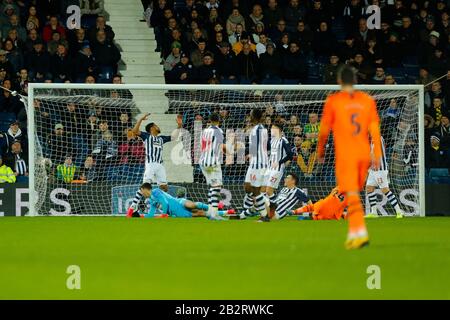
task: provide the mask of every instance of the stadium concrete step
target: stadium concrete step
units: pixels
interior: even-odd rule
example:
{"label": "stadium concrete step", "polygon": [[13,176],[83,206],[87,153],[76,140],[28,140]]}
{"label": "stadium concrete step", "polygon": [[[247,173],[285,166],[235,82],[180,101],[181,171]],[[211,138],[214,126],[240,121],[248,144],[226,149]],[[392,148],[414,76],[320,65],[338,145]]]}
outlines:
{"label": "stadium concrete step", "polygon": [[152,40],[147,40],[143,41],[135,40],[121,39],[117,40],[116,38],[115,42],[119,45],[123,52],[128,52],[126,51],[135,52],[153,52],[156,48],[156,42]]}
{"label": "stadium concrete step", "polygon": [[120,30],[120,33],[122,30],[131,29],[136,31],[134,32],[146,32],[149,30],[154,30],[149,28],[146,22],[141,22],[138,20],[132,22],[128,20],[111,20],[107,23],[112,24],[114,24],[114,31],[116,34],[116,29]]}
{"label": "stadium concrete step", "polygon": [[144,77],[128,76],[127,75],[125,71],[120,73],[123,75],[123,79],[124,83],[133,84],[164,84],[165,80],[163,76],[153,75],[155,76],[150,76],[148,75]]}
{"label": "stadium concrete step", "polygon": [[156,60],[160,60],[160,54],[156,52],[152,51],[151,52],[139,51],[133,52],[127,51],[122,53],[122,60],[126,63],[144,64],[151,63]]}
{"label": "stadium concrete step", "polygon": [[122,31],[124,32],[115,33],[115,41],[122,40],[154,40],[155,38],[154,34],[150,33],[151,32],[145,33],[127,33],[126,31]]}
{"label": "stadium concrete step", "polygon": [[144,75],[149,74],[155,74],[155,73],[159,74],[163,73],[163,66],[159,64],[155,65],[150,63],[146,64],[127,63],[127,64],[123,66],[123,70],[126,70],[133,73],[137,75],[140,74]]}

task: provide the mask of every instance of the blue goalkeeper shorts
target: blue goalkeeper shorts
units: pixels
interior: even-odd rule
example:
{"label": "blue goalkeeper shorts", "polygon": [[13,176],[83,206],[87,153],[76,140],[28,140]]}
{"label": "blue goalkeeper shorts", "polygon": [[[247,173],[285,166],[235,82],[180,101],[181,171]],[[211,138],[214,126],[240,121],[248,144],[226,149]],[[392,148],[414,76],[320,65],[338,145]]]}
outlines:
{"label": "blue goalkeeper shorts", "polygon": [[169,211],[170,215],[174,217],[187,218],[191,218],[192,216],[192,212],[188,209],[185,208],[184,204],[185,204],[187,200],[182,198],[172,198],[174,199],[169,199]]}

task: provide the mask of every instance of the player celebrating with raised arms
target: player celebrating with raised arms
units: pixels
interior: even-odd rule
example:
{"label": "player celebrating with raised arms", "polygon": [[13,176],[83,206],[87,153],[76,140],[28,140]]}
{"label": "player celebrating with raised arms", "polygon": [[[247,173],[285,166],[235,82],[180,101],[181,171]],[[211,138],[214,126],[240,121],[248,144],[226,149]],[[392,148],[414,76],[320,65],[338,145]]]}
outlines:
{"label": "player celebrating with raised arms", "polygon": [[268,147],[268,131],[262,124],[263,113],[261,109],[252,109],[250,114],[251,122],[253,125],[249,135],[249,166],[246,174],[244,188],[245,194],[243,208],[244,206],[244,210],[240,215],[240,219],[245,219],[249,213],[248,211],[254,204],[255,208],[261,215],[260,221],[270,221],[266,208],[264,195],[261,191],[261,187],[263,186],[265,174],[269,163],[267,147]]}
{"label": "player celebrating with raised arms", "polygon": [[208,199],[209,208],[208,215],[211,220],[222,220],[223,218],[217,215],[220,194],[222,186],[222,173],[221,166],[223,159],[223,154],[225,147],[224,142],[223,132],[219,127],[220,116],[216,113],[212,113],[209,118],[210,126],[202,131],[201,142],[201,153],[199,163],[203,174],[209,186]]}
{"label": "player celebrating with raised arms", "polygon": [[[145,170],[143,178],[143,182],[153,183],[157,183],[161,189],[167,191],[168,187],[166,175],[166,171],[163,165],[163,145],[168,142],[172,141],[176,137],[160,135],[161,129],[153,122],[146,125],[145,132],[140,131],[140,128],[143,121],[147,120],[150,114],[148,112],[138,120],[133,129],[133,133],[138,136],[140,136],[144,143],[145,149]],[[130,207],[127,212],[127,217],[131,217],[135,211],[137,211],[142,199],[142,193],[138,190]],[[178,128],[181,128],[182,124],[181,118],[177,117]]]}
{"label": "player celebrating with raised arms", "polygon": [[[383,137],[381,137],[381,146],[382,154],[380,160],[380,165],[379,169],[371,168],[370,167],[366,184],[366,195],[368,196],[370,208],[370,212],[365,218],[374,218],[378,217],[376,206],[377,202],[377,196],[375,192],[374,192],[377,187],[380,188],[383,193],[387,198],[390,203],[395,210],[396,214],[396,218],[403,218],[404,215],[402,210],[399,205],[397,198],[393,192],[389,189],[388,166],[386,155],[385,146]],[[371,145],[371,150],[373,153],[373,142]]]}
{"label": "player celebrating with raised arms", "polygon": [[[338,81],[341,86],[341,91],[329,96],[325,103],[320,127],[317,151],[318,161],[323,162],[328,137],[331,130],[333,134],[335,153],[335,172],[340,191],[346,195],[348,203],[348,217],[349,229],[345,245],[347,249],[355,249],[363,247],[369,244],[369,238],[364,219],[364,213],[359,193],[363,189],[372,155],[372,164],[374,169],[378,169],[381,155],[381,149],[379,123],[375,100],[367,94],[356,90],[352,87],[356,82],[355,70],[345,65],[338,74]],[[374,145],[372,154],[370,150],[369,133]]]}
{"label": "player celebrating with raised arms", "polygon": [[283,129],[281,124],[276,123],[271,126],[271,141],[270,150],[269,167],[266,173],[264,180],[264,185],[263,190],[268,198],[270,203],[274,202],[276,198],[276,194],[274,191],[278,189],[279,185],[284,173],[285,167],[286,162],[292,160],[293,156],[288,140],[284,137],[283,133]]}

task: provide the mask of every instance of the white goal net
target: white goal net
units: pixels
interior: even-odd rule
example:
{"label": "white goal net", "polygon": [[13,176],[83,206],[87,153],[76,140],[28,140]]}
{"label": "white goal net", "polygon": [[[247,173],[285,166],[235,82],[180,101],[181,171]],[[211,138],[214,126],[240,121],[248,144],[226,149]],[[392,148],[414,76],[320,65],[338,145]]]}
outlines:
{"label": "white goal net", "polygon": [[[223,206],[241,209],[244,195],[243,186],[247,166],[249,115],[251,109],[260,108],[265,112],[264,123],[268,128],[274,123],[281,123],[292,150],[293,158],[286,166],[285,174],[294,173],[299,177],[299,187],[305,190],[314,201],[327,196],[335,185],[333,142],[330,137],[324,164],[317,163],[315,151],[321,114],[326,97],[340,88],[336,86],[185,86],[163,85],[112,85],[30,84],[28,102],[30,149],[30,214],[49,215],[124,215],[143,177],[146,155],[142,138],[132,132],[137,119],[147,112],[151,114],[139,129],[144,132],[148,123],[156,123],[165,139],[161,154],[171,194],[207,203],[208,187],[198,165],[200,153],[200,134],[207,125],[209,114],[219,113],[227,147],[222,166],[224,186],[221,193]],[[359,90],[364,90],[376,99],[381,122],[381,132],[385,142],[390,188],[398,198],[400,205],[407,215],[424,215],[423,102],[423,86],[360,86]],[[394,214],[386,197],[378,190],[377,207],[383,215]]]}

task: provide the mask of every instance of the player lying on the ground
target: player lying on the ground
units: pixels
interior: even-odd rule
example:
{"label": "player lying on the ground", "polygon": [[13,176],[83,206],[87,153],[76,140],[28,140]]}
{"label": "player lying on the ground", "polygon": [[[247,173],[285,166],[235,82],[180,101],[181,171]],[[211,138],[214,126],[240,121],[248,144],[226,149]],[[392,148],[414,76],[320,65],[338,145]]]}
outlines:
{"label": "player lying on the ground", "polygon": [[296,175],[291,173],[286,176],[284,182],[284,187],[279,193],[275,200],[270,204],[270,213],[269,215],[271,219],[281,219],[290,213],[291,209],[296,206],[298,202],[305,204],[312,204],[312,202],[306,194],[301,190],[297,187],[298,179]]}
{"label": "player lying on the ground", "polygon": [[[135,211],[131,217],[144,217],[148,218],[159,217],[181,217],[185,218],[196,217],[206,217],[206,213],[209,209],[209,205],[199,202],[195,202],[182,198],[176,198],[158,188],[152,189],[151,183],[143,183],[140,188],[140,191],[144,199],[149,199],[150,208],[148,213],[142,215]],[[226,211],[218,211],[218,215],[232,214],[235,210],[228,210]]]}
{"label": "player lying on the ground", "polygon": [[344,209],[348,206],[347,198],[344,194],[339,191],[339,187],[337,185],[331,192],[327,197],[318,201],[313,204],[311,203],[298,209],[292,211],[292,214],[296,215],[300,215],[306,213],[310,213],[309,217],[314,220],[338,220],[344,217]]}

